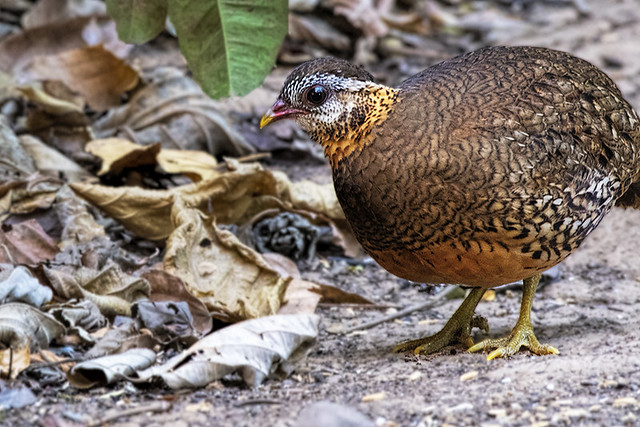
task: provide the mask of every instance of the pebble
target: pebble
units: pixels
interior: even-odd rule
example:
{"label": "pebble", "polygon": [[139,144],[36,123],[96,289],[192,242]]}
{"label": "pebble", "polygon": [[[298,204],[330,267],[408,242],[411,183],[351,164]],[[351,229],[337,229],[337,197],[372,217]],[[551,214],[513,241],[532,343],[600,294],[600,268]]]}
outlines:
{"label": "pebble", "polygon": [[555,385],[552,383],[548,383],[550,384],[547,384],[545,388],[550,391],[553,391],[555,389]]}
{"label": "pebble", "polygon": [[474,405],[468,402],[464,402],[455,406],[447,408],[448,413],[449,412],[460,412],[473,410],[474,406]]}
{"label": "pebble", "polygon": [[616,399],[613,403],[613,407],[619,408],[629,406],[635,406],[639,404],[638,400],[632,397],[624,397]]}
{"label": "pebble", "polygon": [[408,379],[411,381],[415,381],[422,377],[422,372],[418,371],[415,371],[411,373]]}
{"label": "pebble", "polygon": [[362,397],[362,402],[370,402],[383,400],[387,397],[385,392],[379,392],[377,393],[370,394]]}
{"label": "pebble", "polygon": [[632,424],[633,422],[634,424],[637,419],[636,415],[631,412],[629,412],[622,418],[622,422],[626,424],[627,423]]}
{"label": "pebble", "polygon": [[597,405],[592,405],[588,410],[593,413],[598,412],[601,410],[601,405],[599,405],[595,404]]}
{"label": "pebble", "polygon": [[508,384],[512,382],[511,378],[509,377],[504,377],[501,381],[502,384]]}
{"label": "pebble", "polygon": [[475,371],[469,371],[465,373],[460,376],[460,381],[466,381],[471,380],[477,377],[479,373],[480,372],[473,370]]}
{"label": "pebble", "polygon": [[488,412],[489,415],[496,418],[503,418],[505,417],[507,413],[506,409],[502,408],[495,408],[493,409],[489,409]]}
{"label": "pebble", "polygon": [[571,408],[563,411],[562,414],[567,416],[570,418],[582,418],[588,416],[588,412],[584,409],[580,408]]}

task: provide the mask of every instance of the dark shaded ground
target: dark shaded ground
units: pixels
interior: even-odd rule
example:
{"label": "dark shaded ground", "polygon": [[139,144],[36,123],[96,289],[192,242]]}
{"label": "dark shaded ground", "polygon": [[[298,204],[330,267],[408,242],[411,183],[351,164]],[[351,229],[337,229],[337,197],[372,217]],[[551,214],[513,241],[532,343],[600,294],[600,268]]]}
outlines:
{"label": "dark shaded ground", "polygon": [[[70,420],[87,415],[97,418],[112,410],[143,409],[161,400],[172,401],[172,409],[158,413],[142,412],[109,424],[124,426],[146,425],[299,426],[313,425],[313,419],[298,419],[304,406],[324,399],[355,408],[382,425],[387,421],[402,426],[461,425],[640,425],[640,316],[636,313],[640,298],[640,257],[637,250],[640,239],[640,211],[614,210],[579,250],[564,263],[561,278],[540,290],[534,303],[533,320],[539,339],[560,349],[559,357],[535,357],[524,351],[507,360],[486,361],[483,354],[468,354],[459,346],[429,357],[393,354],[390,349],[398,341],[436,332],[462,300],[450,301],[440,306],[366,331],[344,335],[326,333],[380,317],[385,311],[330,307],[319,307],[323,330],[317,344],[290,379],[270,381],[254,391],[235,381],[216,383],[205,389],[177,394],[148,392],[126,385],[83,392],[55,389],[43,391],[40,401],[28,411],[9,411],[0,425],[27,425],[46,422],[48,414]],[[495,44],[521,44],[540,45],[566,50],[591,61],[608,72],[636,108],[640,108],[640,4],[635,0],[621,1],[585,0],[592,14],[584,18],[574,6],[555,7],[549,3],[532,9],[525,19],[492,29],[485,36]],[[319,262],[302,272],[306,278],[332,284],[367,297],[376,302],[403,308],[430,297],[372,264],[352,269],[343,261],[328,261],[328,268]],[[482,302],[477,311],[489,319],[492,337],[507,334],[517,318],[521,292],[517,289],[497,293],[495,300]],[[277,163],[292,176],[312,177],[325,183],[329,180],[328,167],[307,162],[303,165]],[[258,97],[265,110],[273,99],[286,70],[276,71]],[[477,370],[477,377],[462,381],[461,375]],[[370,401],[364,396],[385,393]]]}

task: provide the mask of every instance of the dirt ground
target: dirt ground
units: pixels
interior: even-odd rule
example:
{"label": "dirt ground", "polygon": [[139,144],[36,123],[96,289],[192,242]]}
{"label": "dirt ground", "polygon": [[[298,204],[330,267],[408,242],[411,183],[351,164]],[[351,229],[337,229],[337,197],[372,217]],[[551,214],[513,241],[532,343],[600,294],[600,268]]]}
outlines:
{"label": "dirt ground", "polygon": [[[114,426],[356,426],[368,424],[340,424],[341,414],[358,411],[377,425],[419,426],[444,425],[640,425],[640,264],[640,211],[615,209],[572,257],[562,264],[559,277],[539,290],[534,301],[532,320],[539,339],[560,349],[559,356],[537,357],[523,350],[511,358],[486,361],[486,354],[467,354],[460,345],[427,357],[391,353],[392,346],[397,342],[437,332],[460,303],[461,298],[366,330],[349,334],[331,333],[368,321],[433,297],[427,292],[393,276],[367,260],[357,267],[335,258],[308,263],[302,270],[304,278],[337,286],[393,308],[370,310],[349,307],[323,306],[316,311],[321,317],[321,333],[315,346],[287,380],[271,380],[256,389],[248,389],[239,379],[213,383],[208,388],[175,394],[168,390],[148,392],[126,384],[80,392],[71,388],[44,390],[38,402],[28,410],[7,411],[1,425],[56,425],[50,416],[74,426],[85,415],[97,420],[111,413],[132,410],[132,414],[108,423]],[[636,0],[584,0],[591,13],[585,17],[569,2],[541,2],[525,19],[487,30],[492,44],[539,45],[566,50],[591,61],[608,72],[636,108],[640,108],[640,3]],[[489,319],[491,337],[506,335],[517,319],[521,294],[519,287],[496,292],[495,300],[481,302],[477,312]],[[325,183],[330,179],[327,166],[279,162],[277,166],[297,176],[312,176]],[[265,97],[265,111],[285,72],[280,69],[267,85],[272,97]],[[303,410],[322,400],[344,405],[341,410]],[[475,332],[474,339],[483,339],[486,334]]]}

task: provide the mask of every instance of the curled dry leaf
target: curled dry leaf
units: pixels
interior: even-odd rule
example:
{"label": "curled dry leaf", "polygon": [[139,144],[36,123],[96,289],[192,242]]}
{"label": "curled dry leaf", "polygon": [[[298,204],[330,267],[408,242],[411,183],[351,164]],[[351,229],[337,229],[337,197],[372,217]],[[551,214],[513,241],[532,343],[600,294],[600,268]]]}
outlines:
{"label": "curled dry leaf", "polygon": [[53,259],[59,251],[59,249],[55,241],[49,236],[45,232],[37,221],[32,219],[15,225],[5,227],[0,232],[0,263],[19,264],[37,264],[46,260]]}
{"label": "curled dry leaf", "polygon": [[276,315],[249,320],[226,327],[207,336],[182,353],[160,366],[155,366],[138,373],[141,379],[161,378],[168,386],[174,389],[203,386],[233,372],[239,372],[248,386],[257,387],[269,376],[280,370],[288,371],[283,364],[301,355],[297,350],[303,345],[314,341],[318,333],[319,318],[314,315],[300,314],[302,315]]}
{"label": "curled dry leaf", "polygon": [[153,302],[172,301],[183,301],[187,303],[193,319],[193,323],[198,332],[203,335],[209,332],[212,327],[212,318],[203,302],[189,293],[183,281],[178,277],[161,270],[149,270],[140,276],[147,280],[151,286],[151,290],[149,300]]}
{"label": "curled dry leaf", "polygon": [[351,46],[351,41],[349,37],[339,31],[322,18],[311,15],[302,15],[290,13],[288,17],[289,21],[289,36],[294,40],[317,45],[322,47],[328,49],[344,52],[349,50]]}
{"label": "curled dry leaf", "polygon": [[162,146],[158,143],[145,146],[133,143],[127,140],[120,138],[107,138],[94,140],[90,142],[85,146],[85,150],[94,155],[102,160],[101,170],[96,175],[101,176],[107,173],[119,174],[124,168],[151,165],[156,164],[156,158]]}
{"label": "curled dry leaf", "polygon": [[218,163],[214,157],[203,151],[163,149],[157,155],[157,161],[164,171],[173,174],[183,174],[190,178],[193,182],[198,182],[202,180],[210,180],[219,176],[221,172],[217,169]]}
{"label": "curled dry leaf", "polygon": [[231,232],[217,228],[215,224],[205,218],[199,211],[176,204],[171,215],[175,228],[168,240],[164,262],[164,270],[183,279],[189,292],[204,302],[214,316],[227,321],[235,321],[274,314],[280,306],[288,282],[269,266],[259,254],[242,244]]}
{"label": "curled dry leaf", "polygon": [[105,356],[95,359],[82,362],[78,364],[68,372],[67,377],[71,385],[77,388],[84,389],[90,388],[96,385],[105,385],[110,384],[125,377],[134,375],[137,371],[145,369],[154,363],[156,358],[155,352],[151,350],[142,348],[138,348],[116,355]]}
{"label": "curled dry leaf", "polygon": [[78,301],[71,301],[53,306],[48,309],[48,312],[67,327],[67,334],[76,334],[85,342],[94,342],[94,339],[88,333],[106,326],[108,322],[106,318],[101,314],[97,305],[89,300],[86,299]]}
{"label": "curled dry leaf", "polygon": [[135,142],[145,145],[163,141],[163,146],[168,148],[205,151],[213,155],[225,153],[236,156],[241,156],[256,151],[232,126],[217,102],[206,96],[195,82],[184,75],[182,71],[172,68],[159,68],[147,79],[149,83],[133,93],[129,102],[121,107],[113,109],[103,118],[94,123],[94,129],[98,137],[102,138],[114,136],[133,138]]}
{"label": "curled dry leaf", "polygon": [[64,334],[65,330],[64,326],[54,318],[29,305],[20,303],[7,303],[0,306],[0,336],[9,336],[4,334],[26,337],[29,346],[32,351],[42,348],[48,348],[50,342]]}
{"label": "curled dry leaf", "polygon": [[8,278],[0,283],[0,304],[8,302],[22,302],[39,308],[45,303],[50,301],[53,296],[51,289],[40,284],[38,280],[31,275],[26,268],[19,266],[13,270]]}
{"label": "curled dry leaf", "polygon": [[131,316],[131,305],[139,299],[148,298],[150,287],[146,280],[126,275],[116,264],[109,264],[99,272],[94,270],[81,267],[71,274],[45,267],[43,269],[46,276],[57,294],[64,298],[85,298],[90,300],[98,306],[102,314],[111,318],[117,315]]}
{"label": "curled dry leaf", "polygon": [[34,58],[28,73],[29,80],[59,80],[73,90],[81,94],[94,110],[102,111],[114,106],[120,105],[120,97],[127,91],[132,89],[138,84],[139,78],[138,74],[135,70],[102,46],[90,46],[63,52],[56,55],[39,56]]}
{"label": "curled dry leaf", "polygon": [[384,22],[381,15],[390,3],[388,0],[330,0],[329,5],[333,6],[335,14],[344,16],[354,27],[359,29],[363,32],[365,36],[382,36],[388,33],[388,27]]}

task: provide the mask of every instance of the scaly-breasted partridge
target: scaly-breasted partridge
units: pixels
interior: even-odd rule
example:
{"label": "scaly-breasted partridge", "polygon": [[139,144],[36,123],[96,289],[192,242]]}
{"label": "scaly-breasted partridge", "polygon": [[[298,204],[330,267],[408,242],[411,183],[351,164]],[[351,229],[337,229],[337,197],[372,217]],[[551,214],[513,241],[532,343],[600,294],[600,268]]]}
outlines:
{"label": "scaly-breasted partridge", "polygon": [[[364,250],[389,272],[415,282],[461,284],[474,288],[442,330],[433,336],[400,344],[397,349],[429,354],[459,339],[472,350],[495,349],[488,358],[510,356],[526,345],[535,354],[557,354],[556,348],[538,343],[529,320],[532,301],[541,273],[562,261],[575,250],[614,205],[640,208],[640,126],[638,117],[611,79],[592,64],[562,52],[536,47],[490,47],[447,60],[414,75],[395,88],[377,84],[368,72],[341,59],[325,58],[309,61],[296,68],[288,77],[276,102],[261,120],[261,127],[279,119],[292,118],[322,147],[331,165],[336,192],[345,214]],[[470,336],[475,308],[487,288],[525,279],[520,316],[509,336],[474,344]]]}

